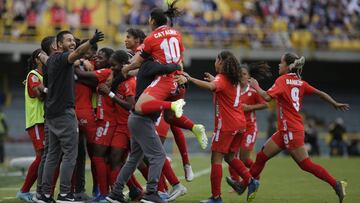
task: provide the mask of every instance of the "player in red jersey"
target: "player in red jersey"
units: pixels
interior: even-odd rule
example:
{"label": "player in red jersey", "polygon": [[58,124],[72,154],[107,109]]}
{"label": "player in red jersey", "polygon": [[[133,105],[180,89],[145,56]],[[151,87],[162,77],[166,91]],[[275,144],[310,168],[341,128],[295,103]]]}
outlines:
{"label": "player in red jersey", "polygon": [[199,80],[188,76],[189,81],[202,88],[204,88],[214,92],[215,120],[215,127],[212,139],[211,176],[212,196],[208,199],[200,202],[213,203],[222,203],[221,194],[222,164],[223,158],[244,180],[244,184],[249,186],[248,201],[252,200],[254,197],[253,195],[259,186],[258,181],[253,178],[242,161],[241,161],[233,155],[239,148],[240,139],[246,128],[246,122],[240,99],[241,93],[240,80],[241,82],[241,68],[239,62],[231,52],[223,51],[217,56],[215,63],[215,69],[217,73],[216,77],[213,77],[210,73],[205,73],[205,77],[206,81]]}
{"label": "player in red jersey", "polygon": [[312,174],[331,185],[339,198],[341,203],[345,195],[345,188],[347,184],[345,181],[338,181],[325,169],[319,165],[312,162],[304,145],[304,128],[303,119],[299,112],[301,109],[304,96],[310,94],[314,94],[330,104],[336,109],[344,111],[349,109],[349,104],[339,103],[326,93],[313,87],[305,81],[301,79],[302,68],[305,62],[305,58],[292,53],[286,53],[281,58],[279,66],[279,76],[272,87],[267,91],[262,90],[255,79],[250,79],[250,85],[267,101],[274,99],[277,101],[278,109],[278,130],[265,144],[262,149],[257,155],[256,160],[250,170],[253,177],[258,177],[263,169],[267,161],[284,149],[286,149],[302,170],[306,171]]}
{"label": "player in red jersey", "polygon": [[[265,100],[251,87],[248,81],[250,77],[261,79],[271,76],[270,67],[266,63],[262,62],[257,62],[259,63],[243,64],[241,67],[242,78],[240,84],[241,88],[241,92],[240,101],[242,105],[244,112],[246,120],[246,130],[241,138],[239,151],[236,154],[239,158],[245,164],[247,168],[250,168],[253,163],[253,160],[251,160],[250,155],[255,145],[256,140],[258,132],[256,120],[256,115],[255,111],[267,108],[267,104]],[[232,181],[240,181],[239,177],[233,169],[229,166],[229,170],[231,177],[226,178],[227,182],[232,186]]]}
{"label": "player in red jersey", "polygon": [[44,111],[41,109],[44,109],[44,104],[43,102],[45,94],[44,93],[44,89],[42,77],[42,68],[43,64],[36,57],[41,51],[41,49],[38,49],[33,52],[31,56],[28,60],[28,74],[26,80],[24,81],[26,89],[25,88],[26,126],[26,130],[33,144],[34,149],[36,154],[35,159],[29,167],[24,183],[19,192],[17,192],[16,197],[21,200],[28,202],[32,202],[32,195],[30,192],[31,187],[37,179],[38,173],[38,169],[40,164],[43,151],[44,147],[44,139],[45,135],[44,128]]}

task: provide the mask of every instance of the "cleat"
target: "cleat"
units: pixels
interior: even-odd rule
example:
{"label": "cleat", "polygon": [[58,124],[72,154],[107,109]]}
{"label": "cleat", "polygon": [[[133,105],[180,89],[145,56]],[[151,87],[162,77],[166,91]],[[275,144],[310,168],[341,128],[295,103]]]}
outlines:
{"label": "cleat", "polygon": [[37,201],[35,202],[40,203],[55,203],[55,200],[50,196],[48,199],[45,195],[41,195],[37,197]]}
{"label": "cleat", "polygon": [[220,196],[216,198],[212,197],[208,198],[210,199],[205,200],[201,200],[200,203],[222,203],[222,200]]}
{"label": "cleat", "polygon": [[347,186],[347,182],[345,181],[336,181],[336,187],[335,185],[334,189],[339,199],[339,203],[342,203],[344,198],[346,194],[346,191],[345,190]]}
{"label": "cleat", "polygon": [[226,177],[226,182],[227,182],[229,186],[231,186],[236,193],[240,195],[243,194],[246,189],[246,187],[245,187],[239,182],[235,181],[230,177]]}
{"label": "cleat", "polygon": [[187,192],[187,190],[185,186],[184,186],[180,183],[174,186],[173,187],[172,192],[171,190],[170,196],[168,200],[168,201],[172,201],[179,197],[180,196],[185,195]]}
{"label": "cleat", "polygon": [[185,99],[180,99],[174,102],[171,102],[171,111],[172,109],[175,113],[175,115],[178,119],[179,118],[182,116],[183,112],[183,106],[187,103],[183,100]]}
{"label": "cleat", "polygon": [[208,144],[208,139],[205,131],[205,127],[203,125],[199,124],[195,124],[192,129],[193,134],[194,134],[197,139],[198,143],[199,143],[201,148],[203,149],[207,149],[206,148]]}
{"label": "cleat", "polygon": [[167,203],[167,201],[162,200],[158,194],[159,193],[146,193],[143,198],[142,198],[140,202],[145,203]]}
{"label": "cleat", "polygon": [[185,166],[184,164],[185,177],[186,181],[191,182],[194,178],[194,174],[192,168],[190,164],[186,164]]}
{"label": "cleat", "polygon": [[158,191],[158,193],[160,197],[163,201],[168,201],[169,197],[170,197],[168,193],[166,192],[164,192]]}
{"label": "cleat", "polygon": [[58,199],[57,197],[56,203],[83,203],[85,202],[81,200],[76,197],[75,197],[73,193],[69,193],[65,196],[61,196],[63,195],[58,194]]}
{"label": "cleat", "polygon": [[260,185],[259,181],[253,178],[252,178],[248,186],[247,202],[251,202],[255,199],[256,195],[256,191],[257,192]]}
{"label": "cleat", "polygon": [[89,202],[95,202],[106,203],[109,201],[106,200],[106,196],[102,195],[98,195],[98,196],[94,198]]}
{"label": "cleat", "polygon": [[131,201],[140,201],[143,195],[143,191],[137,187],[132,187],[129,192],[129,197]]}
{"label": "cleat", "polygon": [[112,193],[111,193],[105,198],[108,202],[113,203],[125,203],[129,202],[125,199],[124,195],[116,195]]}
{"label": "cleat", "polygon": [[33,202],[33,194],[32,194],[29,192],[22,192],[20,191],[16,193],[16,198],[23,201],[28,202]]}

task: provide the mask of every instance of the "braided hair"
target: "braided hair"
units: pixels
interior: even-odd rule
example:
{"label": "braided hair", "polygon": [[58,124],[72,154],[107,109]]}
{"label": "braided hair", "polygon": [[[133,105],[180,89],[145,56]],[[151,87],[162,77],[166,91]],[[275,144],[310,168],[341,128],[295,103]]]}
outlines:
{"label": "braided hair", "polygon": [[300,79],[303,67],[305,63],[305,57],[303,56],[299,57],[299,56],[293,53],[288,53],[284,54],[284,59],[289,68],[290,72],[295,73]]}
{"label": "braided hair", "polygon": [[240,64],[236,57],[229,51],[222,51],[217,57],[223,61],[223,72],[233,85],[237,85],[240,83],[242,75],[241,74],[241,69]]}

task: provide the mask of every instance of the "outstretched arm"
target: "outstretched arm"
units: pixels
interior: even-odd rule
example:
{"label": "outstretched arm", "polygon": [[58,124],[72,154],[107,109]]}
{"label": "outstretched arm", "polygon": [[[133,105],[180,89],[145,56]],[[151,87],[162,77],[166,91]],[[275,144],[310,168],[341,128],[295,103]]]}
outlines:
{"label": "outstretched arm", "polygon": [[272,99],[267,93],[267,92],[262,89],[259,85],[257,81],[258,80],[253,79],[255,78],[250,78],[249,81],[250,86],[254,88],[262,98],[268,102],[272,100]]}
{"label": "outstretched arm", "polygon": [[199,87],[202,88],[207,89],[211,91],[215,91],[216,87],[215,83],[213,82],[211,81],[213,81],[213,77],[209,77],[209,75],[207,74],[205,74],[205,79],[209,80],[210,81],[205,81],[194,78],[189,75],[190,74],[185,73],[186,78],[187,76],[188,81],[192,82],[193,83]]}
{"label": "outstretched arm", "polygon": [[332,105],[335,109],[345,111],[350,109],[350,105],[345,103],[339,103],[332,98],[331,96],[324,92],[317,89],[316,89],[314,93],[315,94],[321,98],[323,100],[327,102]]}
{"label": "outstretched arm", "polygon": [[246,112],[260,110],[267,108],[267,104],[265,103],[262,103],[258,104],[250,105],[244,104],[242,105],[244,112]]}

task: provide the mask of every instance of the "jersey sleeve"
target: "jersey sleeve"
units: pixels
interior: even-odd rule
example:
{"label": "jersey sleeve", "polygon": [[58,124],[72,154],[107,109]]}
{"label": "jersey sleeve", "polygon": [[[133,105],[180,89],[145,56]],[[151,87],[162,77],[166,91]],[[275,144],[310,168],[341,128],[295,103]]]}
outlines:
{"label": "jersey sleeve", "polygon": [[304,81],[304,93],[305,95],[314,93],[316,90],[316,88],[315,88],[308,83]]}
{"label": "jersey sleeve", "polygon": [[254,95],[254,97],[257,105],[258,104],[265,104],[266,102],[256,91]]}
{"label": "jersey sleeve", "polygon": [[214,78],[216,79],[212,82],[215,84],[215,91],[213,92],[219,92],[224,90],[225,86],[224,80],[223,76],[219,75],[218,75]]}
{"label": "jersey sleeve", "polygon": [[275,82],[272,87],[267,90],[267,93],[270,97],[275,98],[276,98],[283,92],[282,88],[281,84],[282,86],[281,82],[282,80],[278,78]]}
{"label": "jersey sleeve", "polygon": [[31,90],[35,87],[39,86],[41,83],[40,79],[34,74],[30,73],[32,74],[29,74],[28,81],[28,86]]}
{"label": "jersey sleeve", "polygon": [[95,72],[96,78],[97,78],[99,83],[101,83],[105,82],[111,73],[111,69],[101,69],[96,71]]}
{"label": "jersey sleeve", "polygon": [[136,92],[135,84],[132,80],[130,81],[126,81],[124,85],[125,86],[125,90],[124,95],[126,97],[135,96]]}
{"label": "jersey sleeve", "polygon": [[151,42],[151,37],[149,36],[147,37],[146,37],[144,41],[142,46],[143,46],[141,54],[142,57],[146,59],[147,57],[148,59],[150,55],[151,57],[152,49],[151,44],[152,40]]}

